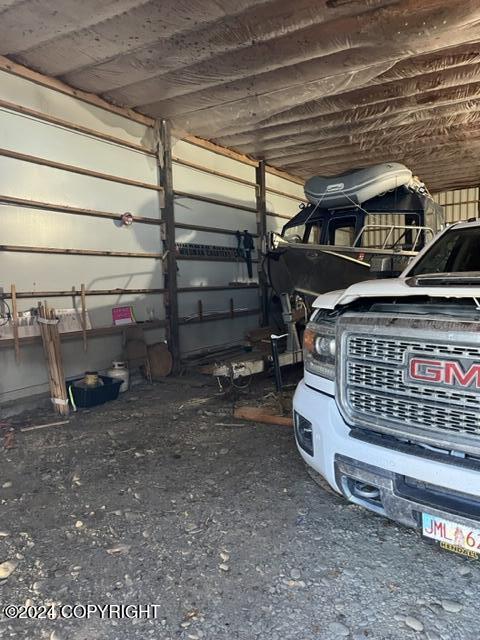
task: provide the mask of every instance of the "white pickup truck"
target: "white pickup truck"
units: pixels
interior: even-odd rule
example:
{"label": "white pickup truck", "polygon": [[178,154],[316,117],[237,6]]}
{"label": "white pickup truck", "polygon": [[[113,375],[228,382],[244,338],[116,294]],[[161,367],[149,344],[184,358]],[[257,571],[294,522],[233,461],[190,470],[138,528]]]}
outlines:
{"label": "white pickup truck", "polygon": [[304,378],[297,387],[293,404],[296,443],[304,460],[348,500],[409,526],[420,528],[425,536],[438,541],[442,547],[473,557],[480,556],[480,220],[451,225],[435,238],[411,263],[399,278],[374,280],[358,283],[343,291],[335,291],[319,296],[314,303],[314,312],[304,334]]}

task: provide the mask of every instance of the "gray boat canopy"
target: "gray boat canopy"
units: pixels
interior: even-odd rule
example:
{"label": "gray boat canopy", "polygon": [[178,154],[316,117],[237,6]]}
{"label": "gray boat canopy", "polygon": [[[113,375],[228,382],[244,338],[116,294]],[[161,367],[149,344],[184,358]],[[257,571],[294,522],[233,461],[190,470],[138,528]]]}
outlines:
{"label": "gray boat canopy", "polygon": [[402,164],[395,162],[386,162],[358,169],[334,176],[314,176],[306,181],[304,191],[307,198],[312,204],[321,206],[325,208],[335,208],[349,206],[353,204],[360,204],[375,197],[394,189],[417,182],[413,177],[412,171]]}
{"label": "gray boat canopy", "polygon": [[397,214],[402,215],[419,214],[421,221],[420,226],[430,227],[435,232],[439,231],[444,221],[443,208],[433,200],[430,195],[418,193],[405,186],[402,186],[366,201],[361,205],[352,205],[340,209],[324,208],[318,205],[310,204],[304,205],[300,210],[283,228],[282,235],[290,228],[306,224],[313,224],[324,221],[332,216],[351,215],[354,211],[356,216],[363,215],[365,219],[368,214]]}

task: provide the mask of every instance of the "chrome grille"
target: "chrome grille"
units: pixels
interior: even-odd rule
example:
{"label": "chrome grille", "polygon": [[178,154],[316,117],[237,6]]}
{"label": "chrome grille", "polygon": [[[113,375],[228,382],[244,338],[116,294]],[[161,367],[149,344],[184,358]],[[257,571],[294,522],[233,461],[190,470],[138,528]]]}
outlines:
{"label": "chrome grille", "polygon": [[352,390],[348,392],[350,402],[356,409],[375,416],[388,419],[404,421],[409,424],[458,433],[478,434],[480,430],[480,416],[476,413],[463,411],[452,408],[419,403],[384,395],[373,395],[360,391]]}
{"label": "chrome grille", "polygon": [[357,317],[353,315],[339,319],[338,395],[340,408],[346,420],[351,424],[422,441],[467,451],[480,451],[480,389],[441,386],[408,380],[406,374],[409,354],[435,358],[453,359],[470,358],[480,363],[480,335],[476,323],[455,323],[456,333],[452,329],[452,323],[414,318],[384,318],[384,326],[379,318]]}
{"label": "chrome grille", "polygon": [[396,362],[403,362],[405,352],[410,349],[416,352],[437,355],[463,357],[471,357],[480,358],[480,350],[475,347],[452,345],[442,345],[426,342],[398,340],[366,336],[350,336],[348,352],[350,356],[370,360]]}

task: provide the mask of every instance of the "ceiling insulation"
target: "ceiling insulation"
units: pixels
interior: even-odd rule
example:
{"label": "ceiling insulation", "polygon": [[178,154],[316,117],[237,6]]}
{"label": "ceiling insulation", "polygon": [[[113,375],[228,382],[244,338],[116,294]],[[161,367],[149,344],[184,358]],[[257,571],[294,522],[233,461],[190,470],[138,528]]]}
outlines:
{"label": "ceiling insulation", "polygon": [[480,184],[480,4],[478,0],[263,0],[161,0],[0,0],[0,54],[69,84],[154,117],[170,118],[178,132],[197,135],[265,161],[302,178],[317,173],[329,175],[389,159],[404,162],[434,190]]}

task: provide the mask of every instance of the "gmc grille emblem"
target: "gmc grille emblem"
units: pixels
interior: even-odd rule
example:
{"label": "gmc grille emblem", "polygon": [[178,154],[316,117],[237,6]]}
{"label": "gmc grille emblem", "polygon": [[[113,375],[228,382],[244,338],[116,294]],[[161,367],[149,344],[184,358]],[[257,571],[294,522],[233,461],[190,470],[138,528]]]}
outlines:
{"label": "gmc grille emblem", "polygon": [[466,364],[455,360],[447,360],[428,358],[414,356],[409,358],[407,373],[408,379],[422,382],[427,385],[441,385],[451,387],[469,388],[480,389],[480,363],[470,361],[466,361]]}

